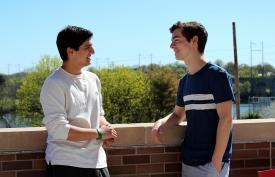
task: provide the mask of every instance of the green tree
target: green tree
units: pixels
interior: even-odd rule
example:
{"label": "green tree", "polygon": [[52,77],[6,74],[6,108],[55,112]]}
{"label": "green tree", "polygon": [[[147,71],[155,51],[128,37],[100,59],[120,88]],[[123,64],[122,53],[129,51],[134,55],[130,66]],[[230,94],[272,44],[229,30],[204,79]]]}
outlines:
{"label": "green tree", "polygon": [[222,67],[224,67],[224,63],[222,59],[217,59],[214,63],[219,66]]}
{"label": "green tree", "polygon": [[246,81],[242,83],[241,82],[239,83],[240,95],[241,101],[246,103],[248,102],[248,98],[250,94],[251,90],[251,85],[249,81]]}
{"label": "green tree", "polygon": [[148,104],[150,101],[150,85],[149,81],[143,73],[139,70],[134,71],[129,68],[125,67],[120,67],[118,66],[111,69],[103,69],[95,71],[101,80],[102,88],[103,104],[106,118],[113,123],[125,123],[144,122],[148,122],[148,117],[146,117],[149,108]]}
{"label": "green tree", "polygon": [[247,78],[251,77],[251,70],[250,66],[249,66],[246,64],[240,64],[238,68],[239,68],[239,76],[242,77]]}
{"label": "green tree", "polygon": [[4,75],[0,74],[0,88],[5,82],[5,80]]}
{"label": "green tree", "polygon": [[15,111],[15,107],[14,100],[10,98],[6,97],[2,98],[0,100],[0,120],[6,124],[6,128],[11,128],[11,124],[4,116],[5,114],[10,113]]}
{"label": "green tree", "polygon": [[177,78],[180,79],[182,76],[183,78],[183,75],[187,73],[187,69],[185,65],[183,63],[179,62],[174,62],[176,63],[166,65],[165,67],[167,67],[171,68],[172,72],[177,74]]}
{"label": "green tree", "polygon": [[228,62],[228,63],[224,65],[224,67],[229,74],[234,75],[234,63],[232,62]]}
{"label": "green tree", "polygon": [[271,65],[267,63],[266,64],[265,62],[264,67],[265,76],[270,76],[271,74],[275,75],[275,68]]}
{"label": "green tree", "polygon": [[9,113],[15,111],[15,107],[14,100],[10,98],[6,97],[2,98],[0,100],[0,117],[7,113]]}
{"label": "green tree", "polygon": [[0,86],[0,119],[4,120],[5,124],[6,122],[6,128],[11,127],[11,125],[10,123],[5,117],[6,114],[11,114],[15,112],[15,107],[16,109],[15,103],[15,99],[16,91],[20,84],[21,75],[17,74],[12,74],[14,75],[4,76],[3,77],[4,81]]}
{"label": "green tree", "polygon": [[43,114],[39,99],[40,93],[41,88],[47,76],[49,76],[51,72],[59,66],[60,66],[61,62],[60,58],[55,57],[51,57],[45,54],[36,66],[33,71],[32,71],[25,76],[20,87],[17,91],[16,97],[17,97],[16,109],[19,114],[21,117],[31,119],[33,125],[41,125],[41,119]]}
{"label": "green tree", "polygon": [[151,92],[152,96],[151,104],[150,115],[152,118],[152,120],[156,120],[166,115],[171,112],[175,105],[176,96],[177,92],[178,82],[179,75],[172,68],[168,66],[160,67],[161,66],[157,67],[156,66],[153,70],[149,70],[148,69],[147,74],[151,82]]}

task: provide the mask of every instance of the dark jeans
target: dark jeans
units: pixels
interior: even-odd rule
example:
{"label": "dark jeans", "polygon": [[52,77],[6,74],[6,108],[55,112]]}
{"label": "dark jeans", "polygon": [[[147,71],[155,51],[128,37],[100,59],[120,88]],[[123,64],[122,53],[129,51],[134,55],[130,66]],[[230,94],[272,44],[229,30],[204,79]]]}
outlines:
{"label": "dark jeans", "polygon": [[110,177],[108,169],[106,168],[95,169],[91,168],[81,168],[69,166],[57,165],[48,165],[47,168],[47,173],[48,177]]}

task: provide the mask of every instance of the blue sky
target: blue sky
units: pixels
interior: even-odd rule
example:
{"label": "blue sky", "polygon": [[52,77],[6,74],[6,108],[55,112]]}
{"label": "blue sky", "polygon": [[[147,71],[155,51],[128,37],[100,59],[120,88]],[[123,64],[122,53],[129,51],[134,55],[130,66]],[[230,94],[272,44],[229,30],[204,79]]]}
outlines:
{"label": "blue sky", "polygon": [[99,1],[85,0],[49,0],[45,1],[39,0],[5,0],[0,2],[0,21],[1,25],[0,32],[0,48],[1,52],[0,59],[0,73],[13,73],[33,67],[40,60],[43,55],[59,56],[55,42],[57,33],[67,25],[77,25],[91,30],[94,34],[92,41],[96,52],[93,58],[91,66],[99,67],[103,67],[112,62],[119,65],[125,65],[129,66],[138,65],[140,60],[140,64],[148,64],[151,62],[161,64],[174,63],[175,59],[172,51],[169,47],[171,36],[169,32],[169,27],[178,20],[183,21],[188,21],[195,20],[200,22],[207,28],[209,36],[205,52],[206,59],[213,62],[218,59],[222,59],[225,62],[233,61],[232,22],[236,22],[238,55],[239,63],[245,63],[250,65],[250,41],[254,42],[251,49],[255,50],[252,52],[253,65],[261,63],[262,59],[262,53],[256,50],[262,50],[262,41],[264,45],[264,61],[275,66],[275,14],[274,9],[275,5],[275,1],[271,0],[252,1],[248,0],[233,0],[229,1],[211,0],[195,0],[191,1],[179,0],[167,1],[169,0],[138,0],[134,1],[128,0],[110,1],[104,0]]}

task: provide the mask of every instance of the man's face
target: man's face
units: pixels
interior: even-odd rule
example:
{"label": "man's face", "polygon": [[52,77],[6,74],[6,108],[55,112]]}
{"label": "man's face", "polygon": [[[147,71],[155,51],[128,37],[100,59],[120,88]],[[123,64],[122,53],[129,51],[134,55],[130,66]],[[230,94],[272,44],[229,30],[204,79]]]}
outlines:
{"label": "man's face", "polygon": [[95,52],[92,46],[91,39],[86,40],[84,43],[82,43],[77,51],[74,50],[73,59],[74,60],[72,60],[75,65],[80,67],[81,68],[89,65],[91,61],[91,57]]}
{"label": "man's face", "polygon": [[179,60],[183,60],[187,58],[185,57],[188,57],[190,50],[190,44],[182,34],[181,31],[181,29],[176,29],[172,34],[171,45],[170,43],[170,48],[172,48],[175,54],[176,59]]}

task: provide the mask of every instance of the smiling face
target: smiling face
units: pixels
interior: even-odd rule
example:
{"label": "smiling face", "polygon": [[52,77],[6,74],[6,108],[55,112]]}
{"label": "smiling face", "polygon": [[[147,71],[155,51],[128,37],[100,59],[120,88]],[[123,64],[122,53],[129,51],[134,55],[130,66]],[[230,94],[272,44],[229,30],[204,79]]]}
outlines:
{"label": "smiling face", "polygon": [[182,34],[181,29],[178,28],[173,31],[172,36],[170,47],[171,48],[172,48],[175,54],[176,59],[179,60],[184,60],[189,56],[191,48],[192,48],[191,44],[187,40]]}
{"label": "smiling face", "polygon": [[80,68],[82,68],[89,65],[91,61],[91,57],[95,52],[93,46],[92,48],[91,38],[90,38],[84,42],[79,46],[78,50],[75,50],[71,48],[68,48],[68,54],[70,63],[75,67]]}

